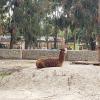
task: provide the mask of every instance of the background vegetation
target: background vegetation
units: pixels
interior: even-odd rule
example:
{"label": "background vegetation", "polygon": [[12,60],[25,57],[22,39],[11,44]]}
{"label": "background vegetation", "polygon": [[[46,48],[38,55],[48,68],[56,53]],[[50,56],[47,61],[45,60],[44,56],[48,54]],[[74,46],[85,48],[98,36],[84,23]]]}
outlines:
{"label": "background vegetation", "polygon": [[[94,50],[95,49],[95,45],[94,40],[95,42],[95,36],[97,32],[98,11],[98,0],[0,0],[0,24],[1,30],[2,28],[1,34],[5,34],[9,33],[11,36],[10,47],[12,50],[13,46],[13,45],[20,36],[24,36],[25,42],[25,49],[27,49],[30,44],[34,44],[35,48],[37,45],[37,38],[41,38],[39,37],[44,36],[46,37],[47,44],[48,42],[48,37],[51,36],[54,38],[54,48],[57,48],[57,37],[62,35],[65,39],[65,43],[72,42],[74,42],[74,49],[76,43],[84,43],[86,44],[86,48]],[[64,34],[61,33],[65,32],[64,33]]]}

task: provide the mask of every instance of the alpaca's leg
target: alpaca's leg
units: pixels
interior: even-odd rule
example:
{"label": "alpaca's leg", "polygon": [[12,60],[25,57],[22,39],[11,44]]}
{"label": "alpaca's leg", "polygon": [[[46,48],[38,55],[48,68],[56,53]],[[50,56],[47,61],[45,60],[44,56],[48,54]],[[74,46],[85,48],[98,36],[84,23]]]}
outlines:
{"label": "alpaca's leg", "polygon": [[62,63],[60,63],[56,66],[61,67],[62,67]]}
{"label": "alpaca's leg", "polygon": [[46,68],[45,63],[46,62],[41,62],[41,66],[43,67],[40,68]]}
{"label": "alpaca's leg", "polygon": [[42,67],[41,66],[41,62],[37,61],[36,62],[37,69],[38,68]]}
{"label": "alpaca's leg", "polygon": [[45,68],[46,67],[44,63],[45,62],[37,61],[36,64],[37,68],[42,69],[40,68]]}

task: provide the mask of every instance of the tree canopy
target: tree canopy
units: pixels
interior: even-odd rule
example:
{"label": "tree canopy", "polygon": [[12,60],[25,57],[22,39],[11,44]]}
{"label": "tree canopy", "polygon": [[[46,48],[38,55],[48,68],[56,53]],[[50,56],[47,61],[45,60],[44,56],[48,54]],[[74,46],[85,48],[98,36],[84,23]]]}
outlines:
{"label": "tree canopy", "polygon": [[[88,40],[87,43],[88,45],[89,41],[89,37],[90,38],[96,33],[96,29],[98,14],[98,0],[0,0],[0,25],[6,28],[5,29],[5,30],[9,29],[9,26],[11,29],[12,26],[16,28],[16,35],[23,35],[25,39],[25,44],[26,44],[25,48],[27,49],[30,42],[33,41],[33,42],[36,41],[37,38],[41,36],[48,36],[52,35],[54,38],[55,43],[54,47],[56,48],[57,37],[60,29],[62,31],[67,30],[65,33],[65,39],[68,39],[68,29],[70,28],[72,35],[72,37],[76,36],[76,39],[80,40],[84,40],[84,38]],[[75,30],[80,30],[76,32],[75,31]],[[48,32],[45,30],[49,30]]]}

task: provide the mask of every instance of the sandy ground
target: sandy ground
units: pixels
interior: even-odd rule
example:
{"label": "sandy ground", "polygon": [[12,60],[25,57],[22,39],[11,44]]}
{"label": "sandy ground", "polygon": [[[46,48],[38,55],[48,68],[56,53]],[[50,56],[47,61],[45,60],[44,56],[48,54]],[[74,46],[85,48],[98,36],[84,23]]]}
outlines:
{"label": "sandy ground", "polygon": [[54,68],[46,68],[38,70],[36,69],[35,62],[34,60],[0,60],[0,100],[100,100],[100,66],[86,65],[78,65],[72,64],[69,62],[64,62],[63,66],[59,68],[58,67]]}

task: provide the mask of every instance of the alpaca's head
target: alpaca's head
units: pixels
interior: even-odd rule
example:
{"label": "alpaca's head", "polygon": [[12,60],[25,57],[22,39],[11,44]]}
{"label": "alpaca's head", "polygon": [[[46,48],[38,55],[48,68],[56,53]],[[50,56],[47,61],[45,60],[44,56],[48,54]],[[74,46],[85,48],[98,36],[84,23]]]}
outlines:
{"label": "alpaca's head", "polygon": [[59,60],[61,62],[65,61],[64,60],[65,53],[65,49],[61,48],[63,49],[60,49]]}
{"label": "alpaca's head", "polygon": [[65,54],[66,52],[67,54],[67,48],[63,48],[59,50],[61,51],[60,52]]}
{"label": "alpaca's head", "polygon": [[61,50],[60,48],[60,53],[63,54],[65,54],[65,49],[63,47]]}
{"label": "alpaca's head", "polygon": [[61,51],[65,51],[65,49],[63,48],[61,49],[59,50]]}

